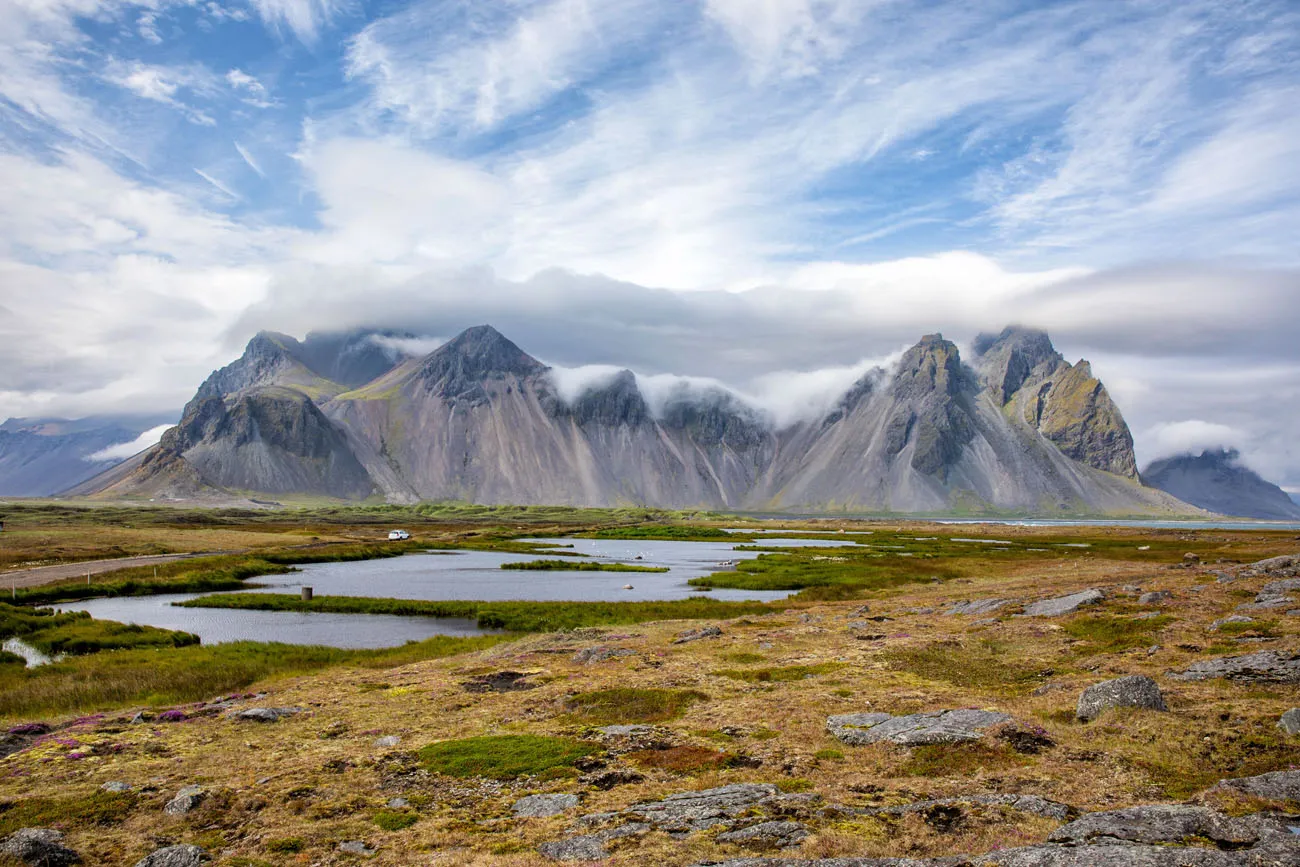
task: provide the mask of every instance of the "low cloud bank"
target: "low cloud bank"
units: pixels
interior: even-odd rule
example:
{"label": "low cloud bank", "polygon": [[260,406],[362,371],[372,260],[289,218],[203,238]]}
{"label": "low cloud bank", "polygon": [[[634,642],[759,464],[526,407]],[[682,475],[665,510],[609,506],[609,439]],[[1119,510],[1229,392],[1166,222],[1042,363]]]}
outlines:
{"label": "low cloud bank", "polygon": [[163,424],[143,432],[134,440],[109,446],[84,457],[84,460],[91,462],[104,462],[125,460],[157,444],[160,440],[164,432],[174,425]]}

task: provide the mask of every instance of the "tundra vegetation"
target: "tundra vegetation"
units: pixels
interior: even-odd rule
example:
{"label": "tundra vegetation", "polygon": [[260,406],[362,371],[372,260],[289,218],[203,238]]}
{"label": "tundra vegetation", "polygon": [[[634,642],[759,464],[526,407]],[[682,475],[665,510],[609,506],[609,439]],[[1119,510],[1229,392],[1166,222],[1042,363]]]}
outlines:
{"label": "tundra vegetation", "polygon": [[[789,857],[928,857],[1041,844],[1075,813],[1185,801],[1236,815],[1300,810],[1300,802],[1216,786],[1219,781],[1293,769],[1300,740],[1277,724],[1299,702],[1300,617],[1292,577],[1248,564],[1298,551],[1294,531],[949,526],[897,520],[753,522],[742,517],[658,512],[472,507],[457,504],[238,511],[24,504],[4,507],[6,565],[39,560],[80,561],[156,548],[211,555],[149,567],[18,590],[0,609],[0,633],[64,657],[33,669],[7,654],[0,662],[0,835],[31,827],[56,827],[85,863],[129,867],[162,844],[198,844],[222,865],[325,863],[535,865],[552,844],[590,834],[608,864],[679,867],[761,854],[762,840],[726,834],[775,819],[799,825]],[[182,634],[49,613],[40,605],[90,595],[238,589],[301,563],[470,547],[558,557],[528,538],[578,535],[636,539],[733,539],[760,556],[696,581],[703,586],[777,589],[793,595],[777,603],[727,602],[700,596],[673,602],[447,602],[220,592],[190,604],[241,608],[467,617],[500,632],[473,638],[440,637],[385,650],[347,650],[245,642],[204,647]],[[852,713],[894,716],[974,707],[1010,718],[958,743],[849,742],[830,732],[827,719]],[[668,795],[748,783],[757,794],[714,827],[674,837],[657,804]],[[1079,694],[1095,683],[1133,675],[1153,677],[1167,710],[1117,705],[1086,723],[1075,715]],[[1101,599],[1054,616],[1023,616],[1025,605],[1093,588]],[[1181,671],[1250,654],[1259,661],[1246,675],[1189,679]],[[761,535],[724,529],[778,527],[836,545],[776,548]],[[204,792],[194,809],[172,816],[162,806],[190,784]],[[243,721],[231,715],[249,708],[287,708],[276,722]],[[1047,813],[1007,806],[1013,795],[1051,802]],[[391,545],[383,538],[393,525],[410,530],[413,540]],[[537,817],[516,806],[530,795],[545,795]],[[360,841],[373,855],[360,857],[338,847]],[[1202,838],[1207,850],[1245,844]]]}

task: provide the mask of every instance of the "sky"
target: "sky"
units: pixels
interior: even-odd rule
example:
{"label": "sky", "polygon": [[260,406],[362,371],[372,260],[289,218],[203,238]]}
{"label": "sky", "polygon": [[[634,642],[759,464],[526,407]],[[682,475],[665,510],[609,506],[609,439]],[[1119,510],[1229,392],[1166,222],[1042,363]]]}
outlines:
{"label": "sky", "polygon": [[1300,142],[1300,8],[1291,0],[1133,0],[1124,3],[933,0],[231,0],[0,0],[0,418],[178,410],[210,370],[232,360],[254,332],[389,326],[434,339],[487,321],[551,364],[628,366],[643,374],[708,376],[754,395],[831,382],[936,330],[967,347],[977,334],[1014,322],[1046,328],[1069,359],[1088,358],[1127,416],[1143,461],[1184,449],[1228,444],[1268,478],[1300,491]]}

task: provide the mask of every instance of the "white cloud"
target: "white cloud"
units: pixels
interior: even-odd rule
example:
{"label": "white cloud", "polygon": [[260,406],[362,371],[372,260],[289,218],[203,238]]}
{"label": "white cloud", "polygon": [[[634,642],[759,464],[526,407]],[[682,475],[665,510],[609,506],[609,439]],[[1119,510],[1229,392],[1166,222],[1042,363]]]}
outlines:
{"label": "white cloud", "polygon": [[244,161],[256,174],[265,179],[267,176],[263,169],[246,148],[244,148],[237,140],[233,144],[235,149],[239,155]]}
{"label": "white cloud", "polygon": [[1222,447],[1227,448],[1238,448],[1249,439],[1248,434],[1231,426],[1195,419],[1160,423],[1145,432],[1144,438],[1149,444],[1148,450],[1153,458],[1164,457]]}
{"label": "white cloud", "polygon": [[397,337],[376,334],[370,337],[371,342],[387,350],[391,357],[400,358],[422,357],[432,352],[448,341],[446,338],[426,336],[410,337]]}
{"label": "white cloud", "polygon": [[164,424],[143,432],[134,440],[109,446],[84,457],[89,462],[121,461],[129,458],[157,444],[163,435],[172,425]]}
{"label": "white cloud", "polygon": [[329,25],[353,6],[351,0],[250,0],[251,5],[266,24],[274,29],[286,28],[304,43],[315,43],[322,28]]}

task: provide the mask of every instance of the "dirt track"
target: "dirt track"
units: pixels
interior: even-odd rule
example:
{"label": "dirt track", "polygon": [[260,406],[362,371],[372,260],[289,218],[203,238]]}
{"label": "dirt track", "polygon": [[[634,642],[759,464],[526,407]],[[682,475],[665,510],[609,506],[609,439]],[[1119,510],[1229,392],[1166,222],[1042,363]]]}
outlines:
{"label": "dirt track", "polygon": [[200,555],[196,553],[140,556],[69,563],[0,572],[0,589],[29,588],[72,578],[83,577],[126,568],[161,564]]}

